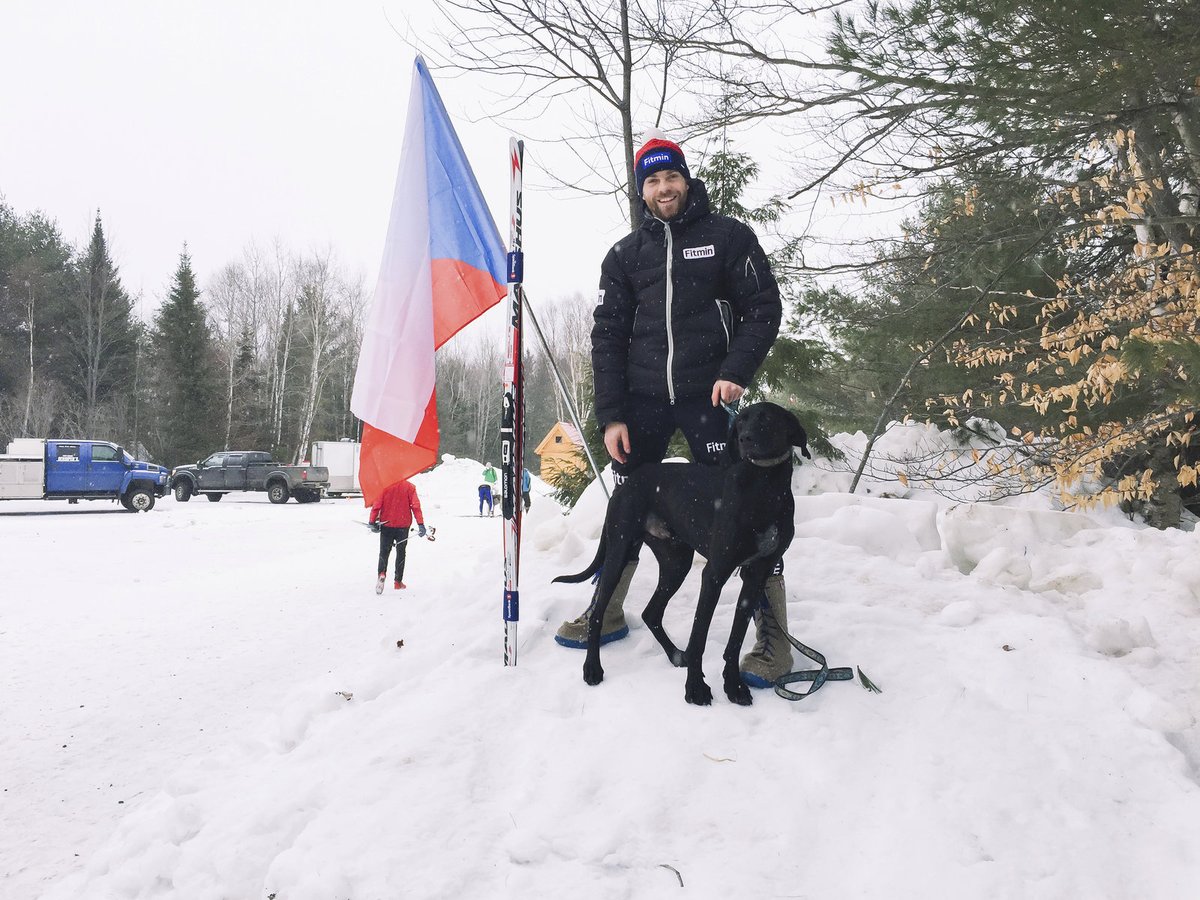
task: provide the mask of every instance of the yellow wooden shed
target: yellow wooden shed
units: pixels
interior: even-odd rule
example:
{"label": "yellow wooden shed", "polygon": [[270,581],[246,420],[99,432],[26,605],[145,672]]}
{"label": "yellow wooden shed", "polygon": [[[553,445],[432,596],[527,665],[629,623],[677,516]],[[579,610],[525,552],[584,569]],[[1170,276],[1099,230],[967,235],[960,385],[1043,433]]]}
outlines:
{"label": "yellow wooden shed", "polygon": [[555,423],[534,451],[540,461],[539,477],[548,483],[557,484],[558,474],[567,471],[584,469],[587,464],[583,451],[584,441],[578,430],[571,424],[559,421]]}

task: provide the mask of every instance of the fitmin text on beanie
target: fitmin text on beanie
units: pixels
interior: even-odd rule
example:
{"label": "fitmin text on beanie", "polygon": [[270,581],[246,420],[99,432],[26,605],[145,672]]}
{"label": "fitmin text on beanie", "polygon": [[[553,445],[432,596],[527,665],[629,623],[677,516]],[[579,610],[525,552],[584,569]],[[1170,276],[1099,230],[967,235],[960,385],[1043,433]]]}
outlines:
{"label": "fitmin text on beanie", "polygon": [[649,175],[663,170],[676,170],[689,180],[691,176],[683,152],[679,145],[662,137],[652,137],[640,148],[635,157],[634,169],[638,196],[642,196],[644,181]]}

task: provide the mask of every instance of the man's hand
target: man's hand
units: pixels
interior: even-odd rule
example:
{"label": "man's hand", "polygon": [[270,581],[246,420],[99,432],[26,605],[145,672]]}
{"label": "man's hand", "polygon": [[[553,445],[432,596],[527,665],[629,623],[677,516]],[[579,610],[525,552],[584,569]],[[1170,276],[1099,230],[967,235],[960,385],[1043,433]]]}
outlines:
{"label": "man's hand", "polygon": [[369,529],[374,533],[379,533],[381,530],[381,524],[378,522],[369,522]]}
{"label": "man's hand", "polygon": [[712,393],[712,405],[716,408],[721,402],[732,404],[740,400],[744,393],[745,389],[741,386],[731,381],[723,380],[719,380],[715,382]]}
{"label": "man's hand", "polygon": [[418,537],[426,537],[426,525],[418,523]]}
{"label": "man's hand", "polygon": [[604,445],[609,455],[613,460],[623,463],[627,462],[627,456],[631,448],[628,428],[624,422],[612,422],[605,427],[604,436]]}

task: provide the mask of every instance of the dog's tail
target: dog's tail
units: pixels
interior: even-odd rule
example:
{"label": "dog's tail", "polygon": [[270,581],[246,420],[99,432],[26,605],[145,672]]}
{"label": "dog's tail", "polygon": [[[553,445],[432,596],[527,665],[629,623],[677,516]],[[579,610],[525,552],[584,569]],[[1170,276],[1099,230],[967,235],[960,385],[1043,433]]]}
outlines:
{"label": "dog's tail", "polygon": [[596,556],[584,571],[571,575],[561,575],[552,579],[552,583],[579,583],[592,578],[601,567],[604,559],[606,540],[602,532]]}

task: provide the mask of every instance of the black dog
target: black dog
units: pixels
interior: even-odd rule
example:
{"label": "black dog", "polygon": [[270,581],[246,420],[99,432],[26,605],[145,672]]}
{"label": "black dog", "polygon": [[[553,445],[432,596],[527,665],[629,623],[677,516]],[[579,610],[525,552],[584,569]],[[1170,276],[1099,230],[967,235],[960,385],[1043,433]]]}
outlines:
{"label": "black dog", "polygon": [[[748,706],[753,700],[739,670],[739,655],[752,613],[763,594],[765,582],[794,537],[794,501],[791,490],[792,446],[810,458],[805,430],[791,412],[773,403],[757,403],[744,408],[733,420],[721,467],[674,463],[642,465],[615,491],[609,503],[597,556],[583,573],[555,578],[555,582],[581,583],[603,567],[589,618],[587,653],[583,669],[585,682],[593,686],[604,680],[599,655],[601,624],[604,612],[626,564],[635,557],[644,540],[660,564],[659,582],[641,617],[675,666],[688,666],[684,699],[690,704],[709,705],[713,694],[703,679],[702,658],[710,624],[723,586],[740,565],[742,584],[730,637],[724,653],[724,691],[732,702]],[[706,558],[699,600],[686,652],[680,652],[661,626],[665,608],[688,574],[696,551]]]}

